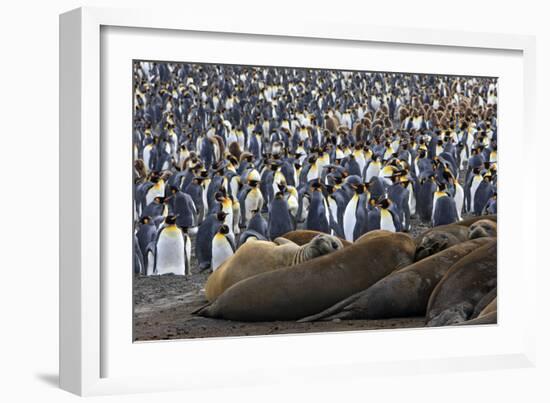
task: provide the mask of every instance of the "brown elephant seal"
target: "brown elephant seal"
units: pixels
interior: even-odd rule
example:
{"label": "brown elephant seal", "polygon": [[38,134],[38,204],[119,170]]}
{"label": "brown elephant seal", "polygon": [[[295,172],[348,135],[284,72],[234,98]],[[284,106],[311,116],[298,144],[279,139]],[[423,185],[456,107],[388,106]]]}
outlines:
{"label": "brown elephant seal", "polygon": [[269,271],[298,264],[335,251],[343,247],[339,239],[327,234],[318,234],[307,243],[301,246],[283,238],[278,238],[273,242],[257,240],[252,239],[242,245],[231,258],[227,260],[215,271],[208,278],[205,289],[207,300],[213,301],[228,288],[238,282],[252,276]]}
{"label": "brown elephant seal", "polygon": [[440,326],[456,324],[471,319],[475,307],[486,294],[496,287],[497,279],[497,243],[495,238],[487,238],[492,240],[461,259],[450,268],[431,294],[426,311],[426,326]]}
{"label": "brown elephant seal", "polygon": [[469,236],[468,234],[469,239],[474,239],[484,237],[497,237],[497,224],[495,221],[487,219],[482,219],[475,222],[469,226]]}
{"label": "brown elephant seal", "polygon": [[[288,232],[280,237],[290,240],[298,245],[303,245],[311,241],[314,237],[323,233],[318,231],[308,230],[297,230]],[[344,247],[351,245],[351,242],[340,238],[337,238],[340,240]]]}
{"label": "brown elephant seal", "polygon": [[365,289],[395,270],[409,265],[414,259],[415,245],[413,239],[406,234],[380,231],[377,235],[361,242],[357,242],[340,250],[294,266],[259,274],[239,282],[228,289],[213,302],[195,313],[203,316],[241,321],[257,321],[296,320],[321,311],[357,292]]}
{"label": "brown elephant seal", "polygon": [[462,322],[454,324],[455,325],[461,326],[474,325],[479,325],[496,324],[497,322],[497,311],[495,310],[479,317]]}
{"label": "brown elephant seal", "polygon": [[478,303],[476,305],[473,312],[472,313],[471,318],[475,318],[479,316],[484,309],[496,298],[497,294],[497,287],[496,287],[490,291],[480,299]]}
{"label": "brown elephant seal", "polygon": [[468,227],[456,224],[449,224],[428,229],[416,237],[415,240],[417,247],[415,256],[415,260],[418,261],[459,243],[467,241],[469,232]]}
{"label": "brown elephant seal", "polygon": [[462,220],[455,223],[455,224],[463,226],[469,227],[476,222],[480,220],[490,220],[496,222],[497,222],[497,215],[485,215],[481,216],[477,216],[465,219]]}
{"label": "brown elephant seal", "polygon": [[412,264],[385,277],[367,289],[355,294],[320,313],[298,320],[302,322],[321,320],[348,319],[378,319],[417,316],[425,315],[427,303],[434,288],[450,267],[462,258],[489,241],[489,239],[485,238],[460,243],[427,258]]}
{"label": "brown elephant seal", "polygon": [[497,310],[497,298],[495,297],[479,314],[477,317],[481,317],[486,315],[492,312],[496,312]]}

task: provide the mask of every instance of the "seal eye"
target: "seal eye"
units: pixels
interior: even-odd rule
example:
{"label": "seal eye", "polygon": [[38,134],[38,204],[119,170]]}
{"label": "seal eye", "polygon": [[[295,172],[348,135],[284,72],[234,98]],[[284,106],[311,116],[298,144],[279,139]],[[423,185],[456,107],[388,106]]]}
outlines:
{"label": "seal eye", "polygon": [[334,241],[332,241],[332,246],[334,249],[338,249],[338,244]]}

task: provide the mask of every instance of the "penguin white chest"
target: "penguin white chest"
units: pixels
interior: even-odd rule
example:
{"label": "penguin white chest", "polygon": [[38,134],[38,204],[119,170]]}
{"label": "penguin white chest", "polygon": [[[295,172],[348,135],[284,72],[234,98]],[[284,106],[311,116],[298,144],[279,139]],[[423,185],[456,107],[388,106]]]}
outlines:
{"label": "penguin white chest", "polygon": [[368,182],[373,178],[371,177],[379,176],[380,172],[380,168],[379,164],[373,163],[371,162],[368,167],[367,169],[366,176],[365,180]]}
{"label": "penguin white chest", "polygon": [[366,164],[366,160],[364,154],[361,152],[356,152],[358,153],[354,153],[355,158],[359,166],[360,170],[360,172],[363,172]]}
{"label": "penguin white chest", "polygon": [[328,201],[330,210],[330,214],[331,214],[334,221],[337,222],[338,216],[338,206],[335,199],[334,198],[329,196]]}
{"label": "penguin white chest", "polygon": [[386,209],[382,208],[380,212],[380,229],[395,232],[396,230],[395,225],[394,223],[392,214]]}
{"label": "penguin white chest", "polygon": [[239,188],[239,178],[236,174],[230,181],[230,192],[232,196],[236,199],[238,194]]}
{"label": "penguin white chest", "polygon": [[233,250],[230,243],[224,234],[217,233],[214,237],[212,243],[212,259],[211,266],[213,271],[217,270],[223,262],[233,255]]}
{"label": "penguin white chest", "polygon": [[344,214],[344,231],[345,239],[352,242],[354,240],[353,237],[356,221],[356,213],[359,197],[356,195],[354,195],[347,205]]}
{"label": "penguin white chest", "polygon": [[178,275],[186,275],[185,242],[180,229],[176,227],[169,227],[162,230],[162,231],[157,242],[156,251],[156,274],[161,275],[171,273]]}
{"label": "penguin white chest", "polygon": [[409,183],[407,187],[407,188],[409,191],[409,204],[410,214],[412,215],[416,214],[416,199],[413,187],[411,183]]}
{"label": "penguin white chest", "polygon": [[455,189],[456,189],[454,198],[457,210],[457,215],[459,220],[461,220],[461,217],[464,199],[464,191],[461,185],[457,183],[455,185]]}
{"label": "penguin white chest", "polygon": [[292,194],[288,197],[287,202],[289,209],[290,214],[294,217],[296,217],[297,212],[299,208],[299,204],[297,198]]}
{"label": "penguin white chest", "polygon": [[256,188],[253,188],[248,194],[245,200],[246,220],[247,223],[252,218],[253,212],[251,211],[261,209],[263,202],[263,198],[260,191]]}
{"label": "penguin white chest", "polygon": [[471,186],[470,193],[471,200],[470,198],[470,211],[473,212],[474,210],[474,205],[475,195],[480,184],[482,180],[482,176],[478,175],[473,179]]}
{"label": "penguin white chest", "polygon": [[154,255],[150,249],[147,253],[147,265],[146,272],[147,276],[153,275],[154,273]]}
{"label": "penguin white chest", "polygon": [[232,232],[233,228],[233,204],[230,199],[226,199],[222,204],[222,211],[226,213],[227,214],[224,221],[224,224],[228,226],[231,232]]}
{"label": "penguin white chest", "polygon": [[165,189],[164,191],[164,186],[160,184],[156,184],[149,189],[146,195],[146,205],[148,205],[153,202],[153,200],[157,197],[163,197],[164,195]]}
{"label": "penguin white chest", "polygon": [[319,175],[319,171],[317,165],[315,164],[311,166],[309,172],[308,170],[307,179],[308,182],[314,180],[318,179]]}
{"label": "penguin white chest", "polygon": [[150,146],[146,146],[144,149],[143,154],[143,159],[146,173],[147,172],[149,172],[150,168],[150,160],[152,147]]}

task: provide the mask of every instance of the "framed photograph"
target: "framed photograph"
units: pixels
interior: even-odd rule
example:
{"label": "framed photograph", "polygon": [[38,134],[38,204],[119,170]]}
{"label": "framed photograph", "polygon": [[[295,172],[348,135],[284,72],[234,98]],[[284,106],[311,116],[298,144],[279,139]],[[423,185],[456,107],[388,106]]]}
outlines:
{"label": "framed photograph", "polygon": [[307,21],[300,25],[211,18],[186,21],[154,11],[83,8],[60,16],[60,382],[63,389],[82,395],[154,391],[293,381],[294,376],[331,381],[349,376],[505,368],[533,366],[534,358],[533,310],[536,267],[529,238],[534,225],[528,198],[515,197],[534,187],[535,178],[516,166],[528,167],[533,140],[534,38],[526,36],[344,25]]}

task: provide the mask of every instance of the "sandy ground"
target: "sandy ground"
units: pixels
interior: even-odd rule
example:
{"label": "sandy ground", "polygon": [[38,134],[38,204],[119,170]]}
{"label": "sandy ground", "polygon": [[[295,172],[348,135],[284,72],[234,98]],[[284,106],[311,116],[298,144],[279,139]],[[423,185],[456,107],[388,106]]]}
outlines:
{"label": "sandy ground", "polygon": [[134,339],[138,341],[188,338],[221,337],[278,334],[375,329],[422,327],[424,323],[424,318],[407,318],[383,320],[351,320],[326,322],[300,323],[289,321],[265,322],[246,323],[206,318],[191,315],[191,312],[207,302],[201,290],[207,278],[207,274],[195,273],[187,279],[180,276],[168,275],[157,277],[136,277],[134,290],[135,313],[134,311],[135,329]]}
{"label": "sandy ground", "polygon": [[[207,303],[204,294],[204,287],[210,271],[199,273],[193,268],[192,274],[187,278],[181,276],[167,275],[146,277],[137,275],[134,279],[134,337],[136,341],[190,338],[217,337],[320,332],[335,331],[377,329],[423,327],[425,318],[399,318],[384,320],[353,320],[306,323],[299,323],[288,321],[246,323],[199,317],[190,313]],[[413,218],[411,235],[415,236],[430,227]],[[192,267],[197,267],[194,250],[192,250]]]}

